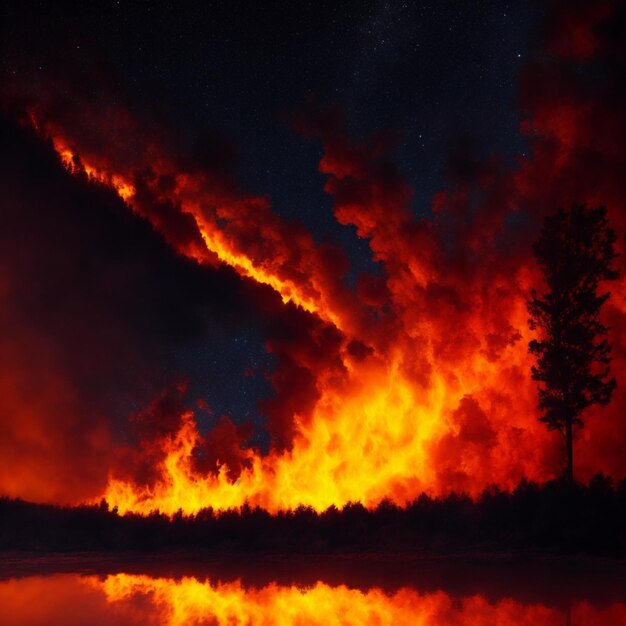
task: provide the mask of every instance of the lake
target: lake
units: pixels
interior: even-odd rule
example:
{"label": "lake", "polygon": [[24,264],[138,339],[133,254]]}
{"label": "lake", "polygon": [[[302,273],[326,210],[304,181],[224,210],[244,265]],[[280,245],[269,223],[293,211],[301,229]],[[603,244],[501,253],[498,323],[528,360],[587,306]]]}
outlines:
{"label": "lake", "polygon": [[0,623],[4,626],[114,626],[251,625],[304,626],[308,625],[515,626],[626,626],[626,587],[622,562],[548,559],[541,560],[458,558],[420,558],[409,556],[245,557],[165,554],[136,556],[122,555],[109,556],[85,555],[41,556],[5,555],[0,571]]}

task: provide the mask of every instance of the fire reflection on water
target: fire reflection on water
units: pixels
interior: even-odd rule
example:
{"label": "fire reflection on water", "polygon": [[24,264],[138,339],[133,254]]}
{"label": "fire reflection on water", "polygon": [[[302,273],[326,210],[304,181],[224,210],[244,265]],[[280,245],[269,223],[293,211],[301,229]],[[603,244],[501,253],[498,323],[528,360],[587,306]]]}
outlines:
{"label": "fire reflection on water", "polygon": [[191,577],[175,579],[121,573],[104,577],[67,574],[31,577],[0,582],[0,621],[6,626],[28,625],[75,626],[79,624],[181,626],[189,624],[286,626],[331,625],[354,626],[370,625],[419,626],[510,626],[617,625],[626,624],[626,604],[618,602],[597,606],[585,600],[576,601],[567,608],[522,602],[511,599],[491,600],[480,594],[457,598],[442,591],[423,593],[407,586],[389,594],[377,588],[361,590],[342,585],[332,587],[320,581],[310,587],[284,586],[273,583],[262,587],[246,587],[240,582],[219,582]]}

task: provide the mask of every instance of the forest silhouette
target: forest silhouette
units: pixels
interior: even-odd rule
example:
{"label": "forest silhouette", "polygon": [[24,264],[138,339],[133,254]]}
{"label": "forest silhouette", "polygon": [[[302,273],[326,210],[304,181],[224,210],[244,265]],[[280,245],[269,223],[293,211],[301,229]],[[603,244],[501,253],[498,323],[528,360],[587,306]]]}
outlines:
{"label": "forest silhouette", "polygon": [[370,511],[358,503],[352,503],[340,510],[333,506],[321,513],[305,507],[272,515],[262,509],[245,506],[240,510],[220,512],[207,508],[195,515],[185,516],[180,512],[171,518],[156,512],[146,516],[132,514],[120,515],[105,504],[64,507],[30,503],[18,499],[0,498],[0,550],[57,552],[185,549],[241,553],[309,553],[415,552],[437,554],[482,553],[508,553],[583,554],[616,557],[626,555],[626,479],[615,485],[610,477],[596,475],[587,486],[562,479],[539,485],[524,481],[511,493],[494,488],[488,489],[477,499],[454,493],[442,498],[432,498],[424,494],[403,509],[387,501]]}

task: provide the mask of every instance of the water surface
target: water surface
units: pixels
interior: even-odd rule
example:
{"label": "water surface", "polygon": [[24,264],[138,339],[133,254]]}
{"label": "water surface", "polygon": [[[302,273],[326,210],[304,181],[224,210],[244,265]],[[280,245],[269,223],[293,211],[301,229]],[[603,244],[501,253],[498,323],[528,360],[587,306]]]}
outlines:
{"label": "water surface", "polygon": [[[552,590],[542,594],[530,578],[525,586],[517,579],[508,593],[500,586],[490,587],[486,578],[476,575],[479,588],[468,579],[465,587],[457,582],[474,574],[466,564],[446,563],[442,571],[456,572],[456,583],[447,587],[437,567],[424,561],[413,583],[410,576],[400,584],[391,576],[389,585],[358,582],[358,577],[343,583],[325,580],[312,574],[298,583],[298,561],[279,562],[282,575],[274,576],[276,565],[246,563],[241,577],[234,577],[233,564],[224,565],[227,576],[219,577],[220,563],[212,563],[211,573],[163,574],[144,564],[119,571],[120,565],[86,563],[78,559],[72,572],[37,574],[21,571],[15,576],[5,576],[0,582],[0,622],[5,626],[118,626],[249,625],[286,626],[331,625],[354,626],[368,625],[429,626],[626,626],[626,602],[619,591],[620,583],[613,572],[604,580],[594,575],[582,580],[574,595],[570,592],[569,577],[562,578],[560,571],[543,573],[557,583]],[[345,560],[336,563],[336,570],[358,568],[359,564]],[[418,582],[427,578],[429,568],[439,579],[433,586]],[[385,581],[384,566],[374,563],[373,567]],[[332,560],[315,569],[333,569]],[[361,563],[364,572],[373,565]],[[590,591],[586,598],[583,592],[586,586]],[[267,573],[254,572],[255,567]],[[117,570],[105,573],[97,570]]]}

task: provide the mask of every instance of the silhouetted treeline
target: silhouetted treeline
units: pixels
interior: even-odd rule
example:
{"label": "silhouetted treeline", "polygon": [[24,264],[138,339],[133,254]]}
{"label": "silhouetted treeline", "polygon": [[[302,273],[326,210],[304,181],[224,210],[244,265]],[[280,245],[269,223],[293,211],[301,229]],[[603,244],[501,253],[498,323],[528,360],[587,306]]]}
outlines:
{"label": "silhouetted treeline", "polygon": [[308,507],[272,515],[260,509],[246,507],[240,512],[216,512],[206,509],[193,516],[175,515],[173,519],[156,512],[146,517],[131,514],[120,516],[105,505],[66,508],[28,503],[21,500],[0,499],[0,550],[79,551],[197,549],[221,552],[292,552],[313,553],[405,551],[435,553],[484,552],[542,552],[556,554],[591,554],[609,556],[626,556],[626,479],[616,487],[609,478],[598,475],[588,485],[553,482],[541,485],[523,482],[511,494],[492,487],[475,502],[464,494],[435,499],[422,495],[405,509],[385,501],[371,512],[359,504],[350,504],[341,510],[332,507],[319,515]]}

